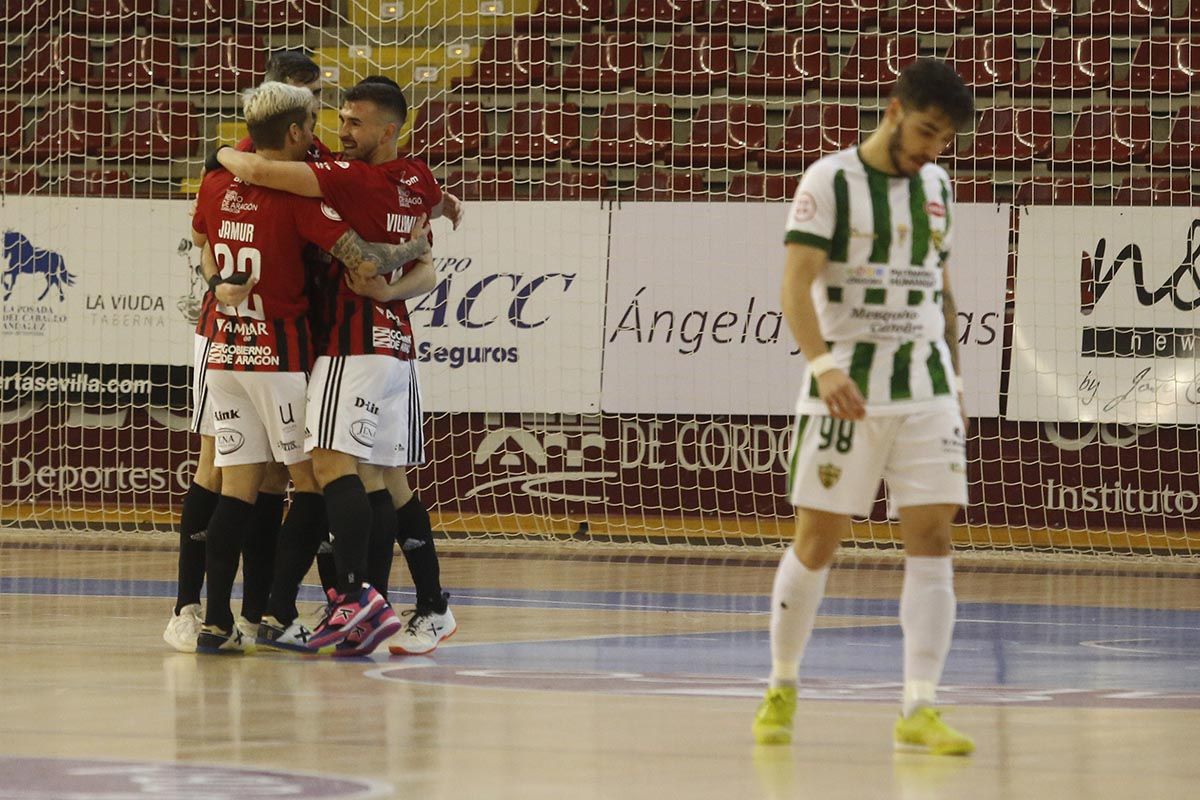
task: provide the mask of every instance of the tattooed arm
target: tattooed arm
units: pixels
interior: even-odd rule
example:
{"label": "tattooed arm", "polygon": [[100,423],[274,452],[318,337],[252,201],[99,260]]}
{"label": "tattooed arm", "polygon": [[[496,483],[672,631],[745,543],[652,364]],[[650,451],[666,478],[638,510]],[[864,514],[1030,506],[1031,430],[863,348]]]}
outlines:
{"label": "tattooed arm", "polygon": [[430,251],[428,221],[423,215],[414,223],[411,240],[401,244],[389,244],[365,241],[351,229],[341,236],[329,252],[362,278],[369,278],[376,275],[389,274],[399,269],[409,262]]}

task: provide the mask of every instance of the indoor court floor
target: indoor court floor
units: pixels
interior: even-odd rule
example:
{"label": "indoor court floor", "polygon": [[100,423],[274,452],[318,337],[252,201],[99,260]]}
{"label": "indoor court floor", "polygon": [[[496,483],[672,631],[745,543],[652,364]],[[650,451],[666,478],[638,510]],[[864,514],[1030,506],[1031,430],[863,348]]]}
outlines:
{"label": "indoor court floor", "polygon": [[[851,798],[1081,799],[1194,797],[1200,781],[1200,564],[1177,561],[967,557],[958,561],[959,620],[942,693],[950,723],[975,736],[978,750],[970,759],[893,754],[889,735],[899,692],[901,645],[896,616],[903,562],[893,555],[840,557],[804,666],[795,740],[790,747],[758,748],[749,727],[769,669],[768,595],[779,552],[683,549],[621,551],[610,547],[442,544],[443,577],[460,630],[431,656],[333,660],[264,653],[243,657],[199,657],[171,652],[160,639],[174,598],[175,555],[165,537],[137,550],[105,550],[98,534],[35,547],[5,541],[0,551],[0,800],[340,798],[569,800]],[[320,594],[315,584],[301,594],[313,610]],[[392,582],[407,589],[402,559]],[[398,609],[412,596],[392,590]]]}

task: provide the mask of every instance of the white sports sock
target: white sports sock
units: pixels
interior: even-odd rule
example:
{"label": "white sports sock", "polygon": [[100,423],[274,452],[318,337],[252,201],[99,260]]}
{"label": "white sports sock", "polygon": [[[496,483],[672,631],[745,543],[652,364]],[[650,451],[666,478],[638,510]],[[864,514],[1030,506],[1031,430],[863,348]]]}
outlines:
{"label": "white sports sock", "polygon": [[933,706],[936,701],[936,691],[950,646],[956,615],[952,562],[950,556],[938,557],[907,556],[905,563],[905,574],[900,603],[900,621],[904,637],[904,683],[903,712],[905,717],[921,706]]}
{"label": "white sports sock", "polygon": [[773,667],[769,686],[773,688],[796,684],[799,663],[814,626],[817,610],[824,593],[829,566],[815,571],[804,567],[790,546],[782,558],[775,577],[772,596],[770,632]]}

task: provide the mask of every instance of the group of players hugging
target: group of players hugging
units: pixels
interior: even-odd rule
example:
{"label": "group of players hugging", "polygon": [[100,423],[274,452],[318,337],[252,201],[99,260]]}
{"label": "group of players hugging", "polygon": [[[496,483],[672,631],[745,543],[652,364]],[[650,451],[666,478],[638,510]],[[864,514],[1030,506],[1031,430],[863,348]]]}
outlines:
{"label": "group of players hugging", "polygon": [[[462,203],[441,189],[423,161],[398,155],[398,137],[409,110],[402,89],[387,77],[367,78],[344,93],[339,132],[343,152],[334,155],[313,135],[321,87],[319,67],[301,52],[272,55],[263,84],[245,93],[244,114],[249,136],[235,148],[220,148],[208,161],[192,217],[193,242],[200,248],[208,286],[195,335],[193,430],[202,437],[198,467],[182,508],[177,601],[163,639],[180,652],[243,654],[257,646],[339,656],[366,655],[386,642],[392,654],[427,654],[457,629],[442,586],[428,511],[409,485],[405,468],[424,462],[422,415],[412,328],[404,301],[429,292],[436,282],[429,221],[444,215],[456,227],[463,217]],[[412,573],[417,606],[397,616],[386,596],[397,541]],[[328,600],[317,622],[307,626],[296,608],[300,587],[315,558]],[[235,620],[230,597],[240,561],[243,573],[242,614]],[[207,603],[201,611],[200,592],[207,575]],[[292,503],[283,515],[289,483]]]}

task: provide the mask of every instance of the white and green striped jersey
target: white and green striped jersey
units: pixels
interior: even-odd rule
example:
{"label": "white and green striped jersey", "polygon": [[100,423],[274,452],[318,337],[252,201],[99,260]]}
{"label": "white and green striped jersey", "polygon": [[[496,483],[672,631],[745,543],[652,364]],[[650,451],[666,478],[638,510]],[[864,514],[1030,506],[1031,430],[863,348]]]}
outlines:
{"label": "white and green striped jersey", "polygon": [[[928,163],[912,178],[892,176],[864,164],[857,146],[819,159],[805,172],[791,206],[785,242],[815,246],[830,254],[827,266],[811,287],[821,330],[837,363],[857,383],[871,415],[905,414],[932,406],[957,402],[949,348],[945,342],[942,304],[943,270],[953,237],[953,209],[949,178],[944,168]],[[806,374],[797,413],[826,413],[811,375]]]}

